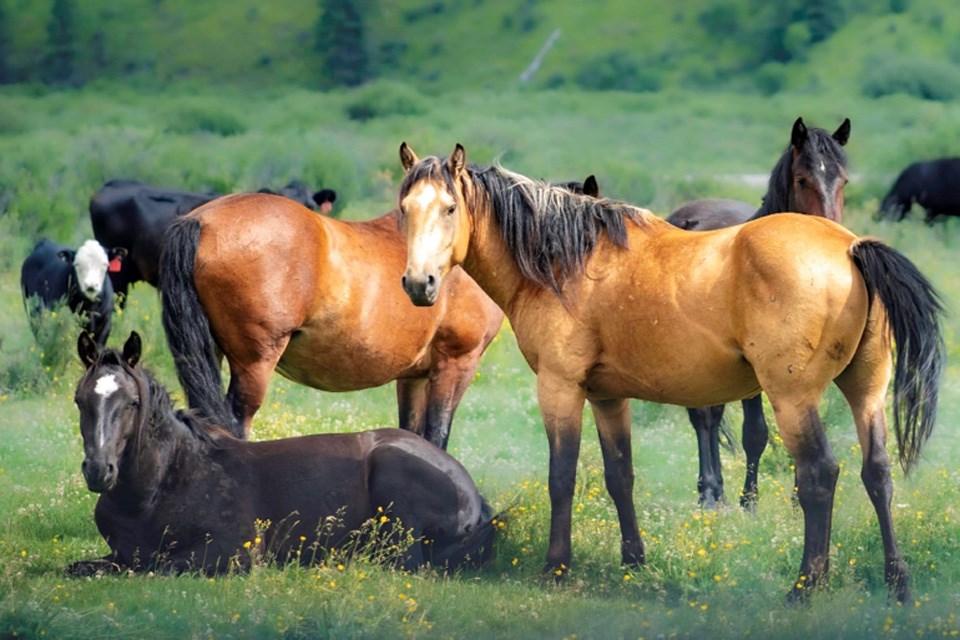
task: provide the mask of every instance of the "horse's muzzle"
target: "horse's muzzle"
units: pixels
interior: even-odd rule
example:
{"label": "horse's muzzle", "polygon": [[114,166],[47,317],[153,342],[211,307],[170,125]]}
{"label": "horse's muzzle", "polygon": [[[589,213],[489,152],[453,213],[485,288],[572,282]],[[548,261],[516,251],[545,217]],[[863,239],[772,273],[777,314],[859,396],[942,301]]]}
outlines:
{"label": "horse's muzzle", "polygon": [[422,276],[413,276],[408,273],[403,274],[402,281],[402,285],[404,290],[414,305],[419,306],[431,306],[437,301],[439,286],[438,278],[432,274],[426,274]]}
{"label": "horse's muzzle", "polygon": [[117,480],[117,468],[115,464],[108,462],[93,461],[89,459],[85,459],[82,464],[82,471],[89,490],[96,493],[100,493],[111,490],[115,485]]}

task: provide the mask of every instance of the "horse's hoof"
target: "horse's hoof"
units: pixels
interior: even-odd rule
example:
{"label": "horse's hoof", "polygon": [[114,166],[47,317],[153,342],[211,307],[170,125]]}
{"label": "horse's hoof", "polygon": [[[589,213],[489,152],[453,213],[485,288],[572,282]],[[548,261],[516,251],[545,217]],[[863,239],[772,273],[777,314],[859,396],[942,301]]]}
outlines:
{"label": "horse's hoof", "polygon": [[755,514],[757,509],[758,496],[755,494],[742,494],[739,502],[742,509],[748,513]]}

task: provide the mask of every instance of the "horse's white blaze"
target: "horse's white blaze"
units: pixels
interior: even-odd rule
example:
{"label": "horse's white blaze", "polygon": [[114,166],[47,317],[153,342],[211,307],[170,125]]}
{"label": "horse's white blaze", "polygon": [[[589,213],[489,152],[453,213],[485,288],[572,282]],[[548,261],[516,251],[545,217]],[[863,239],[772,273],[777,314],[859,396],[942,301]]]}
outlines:
{"label": "horse's white blaze", "polygon": [[825,172],[825,165],[823,161],[821,161],[820,166],[820,168],[819,166],[821,172]]}
{"label": "horse's white blaze", "polygon": [[[444,223],[444,212],[438,215],[420,216],[418,227],[408,246],[408,266],[413,271],[422,273],[435,263],[438,257],[443,256],[445,251],[449,249],[451,240],[447,235]],[[423,212],[439,206],[445,208],[455,203],[454,199],[444,191],[436,189],[432,184],[427,183],[422,185],[413,197],[417,210]]]}
{"label": "horse's white blaze", "polygon": [[109,261],[107,254],[103,247],[96,240],[88,240],[79,247],[74,257],[74,268],[78,281],[78,286],[81,292],[90,300],[94,300],[101,295]]}
{"label": "horse's white blaze", "polygon": [[99,417],[95,434],[98,448],[103,448],[105,440],[105,431],[103,406],[108,398],[119,389],[115,374],[106,374],[99,378],[96,383],[94,391],[101,397],[101,406],[98,412]]}
{"label": "horse's white blaze", "polygon": [[95,392],[99,395],[106,399],[107,398],[119,389],[115,374],[106,374],[97,380],[95,387]]}

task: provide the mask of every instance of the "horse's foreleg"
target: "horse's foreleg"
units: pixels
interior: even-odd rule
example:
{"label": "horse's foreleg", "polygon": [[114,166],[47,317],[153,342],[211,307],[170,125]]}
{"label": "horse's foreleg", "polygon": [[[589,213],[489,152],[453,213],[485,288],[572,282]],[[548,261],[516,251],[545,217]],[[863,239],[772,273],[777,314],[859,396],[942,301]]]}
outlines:
{"label": "horse's foreleg", "polygon": [[769,429],[763,413],[762,396],[758,394],[752,398],[745,399],[741,402],[743,410],[742,444],[746,458],[746,472],[744,485],[740,498],[741,507],[751,512],[755,510],[758,497],[758,471],[759,461],[768,443]]}
{"label": "horse's foreleg", "polygon": [[422,377],[414,379],[398,379],[396,383],[399,417],[399,427],[421,436],[425,435],[424,425],[426,416],[427,394],[428,381]]}
{"label": "horse's foreleg", "polygon": [[629,402],[625,399],[604,401],[590,401],[596,420],[604,463],[606,487],[617,508],[622,540],[621,546],[622,564],[630,566],[642,565],[644,561],[644,547],[638,525],[633,497],[634,473],[632,458]]}
{"label": "horse's foreleg", "polygon": [[709,407],[687,408],[688,415],[695,432],[697,439],[699,459],[699,472],[697,485],[699,494],[699,504],[708,508],[715,508],[717,504],[724,502],[723,482],[719,456],[719,437],[720,423],[724,410],[724,404]]}
{"label": "horse's foreleg", "polygon": [[440,448],[446,449],[454,414],[461,400],[476,372],[482,351],[476,351],[454,358],[442,358],[437,360],[431,370],[427,394],[425,433],[426,439]]}
{"label": "horse's foreleg", "polygon": [[823,425],[818,415],[816,401],[796,402],[790,398],[775,398],[771,395],[776,415],[779,432],[796,465],[796,477],[799,501],[804,515],[804,549],[799,575],[788,596],[788,600],[795,601],[801,599],[827,575],[829,567],[829,545],[834,495],[839,472],[839,465],[830,448],[825,436]]}
{"label": "horse's foreleg", "polygon": [[575,488],[576,470],[580,447],[584,394],[579,386],[540,371],[537,378],[539,403],[548,439],[550,453],[548,482],[551,505],[550,539],[546,559],[545,572],[559,578],[565,574],[571,563],[571,531],[572,505]]}

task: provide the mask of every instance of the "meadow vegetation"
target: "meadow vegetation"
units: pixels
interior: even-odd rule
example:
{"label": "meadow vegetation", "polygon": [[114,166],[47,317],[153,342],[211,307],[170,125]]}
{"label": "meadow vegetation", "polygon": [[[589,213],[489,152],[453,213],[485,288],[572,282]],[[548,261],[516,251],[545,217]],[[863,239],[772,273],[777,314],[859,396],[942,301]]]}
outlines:
{"label": "meadow vegetation", "polygon": [[[895,524],[914,579],[915,600],[901,606],[887,600],[877,522],[859,479],[860,454],[848,410],[838,393],[828,393],[822,408],[842,468],[834,524],[831,584],[802,607],[786,607],[782,600],[801,556],[802,520],[792,495],[791,461],[775,440],[762,462],[760,506],[755,516],[731,507],[708,513],[696,507],[696,447],[682,408],[634,402],[634,432],[638,506],[648,551],[647,567],[631,571],[618,566],[619,536],[588,411],[575,505],[573,573],[560,587],[540,577],[547,537],[546,447],[535,398],[534,381],[507,327],[493,343],[456,417],[450,446],[504,517],[494,563],[477,572],[404,574],[359,558],[331,557],[319,568],[275,567],[266,558],[251,574],[220,578],[148,576],[70,579],[63,566],[106,552],[91,518],[95,497],[86,490],[79,472],[81,449],[71,394],[80,374],[70,316],[51,312],[36,342],[24,318],[18,286],[19,263],[40,234],[75,244],[90,235],[86,201],[103,180],[118,176],[189,189],[242,190],[297,179],[338,190],[340,216],[366,219],[394,207],[400,174],[396,148],[405,139],[422,155],[448,153],[460,141],[474,162],[494,162],[533,176],[565,180],[597,174],[604,194],[643,204],[662,214],[691,197],[724,196],[759,202],[764,186],[744,177],[766,174],[785,145],[795,116],[832,130],[847,115],[853,120],[845,223],[859,233],[877,235],[910,256],[940,289],[951,309],[960,297],[955,264],[960,234],[956,220],[928,228],[917,215],[901,224],[874,221],[878,200],[898,169],[912,159],[960,147],[960,104],[896,96],[880,98],[787,94],[747,99],[725,92],[703,94],[677,89],[648,93],[510,90],[497,93],[449,92],[441,101],[408,85],[382,81],[349,91],[202,89],[189,84],[151,93],[114,84],[51,92],[19,87],[1,88],[0,173],[0,475],[0,636],[5,637],[521,637],[951,637],[960,633],[960,548],[958,544],[960,383],[957,315],[945,319],[950,362],[943,385],[940,419],[920,466],[909,479],[896,471]],[[276,378],[253,430],[257,439],[395,425],[393,388],[329,395]],[[111,344],[119,345],[133,328],[145,338],[145,361],[183,403],[160,324],[156,292],[141,283],[117,319]],[[726,453],[723,460],[731,504],[745,469],[742,454]],[[738,429],[738,408],[730,405],[730,420]]]}

